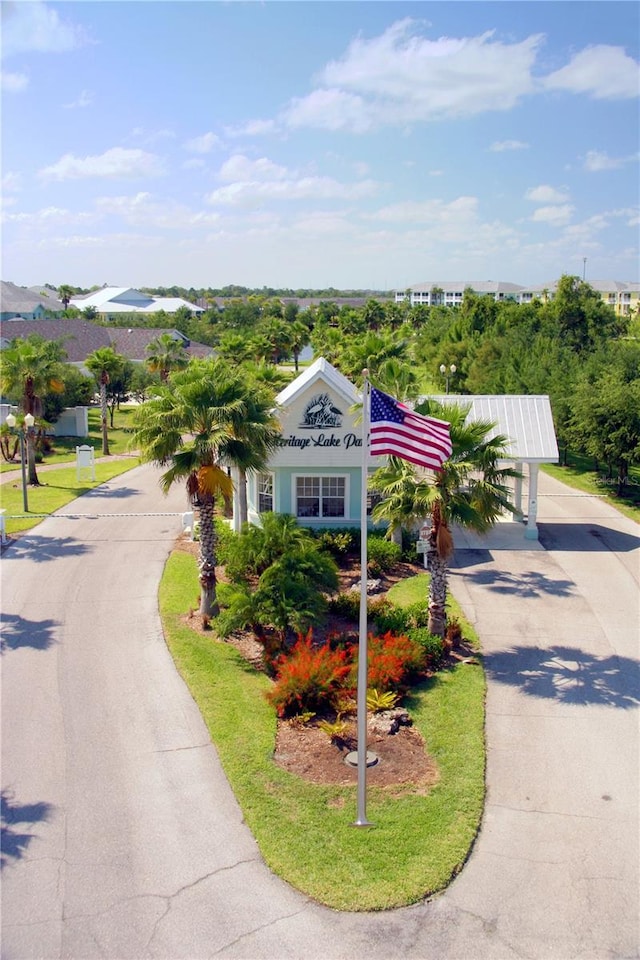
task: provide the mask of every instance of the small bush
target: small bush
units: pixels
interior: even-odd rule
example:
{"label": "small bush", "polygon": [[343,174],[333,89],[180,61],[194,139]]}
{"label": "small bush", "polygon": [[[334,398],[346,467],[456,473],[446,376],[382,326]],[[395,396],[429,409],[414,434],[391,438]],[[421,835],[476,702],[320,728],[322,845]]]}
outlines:
{"label": "small bush", "polygon": [[332,706],[336,697],[344,686],[351,669],[347,650],[333,650],[326,644],[314,648],[310,632],[304,637],[300,635],[290,654],[279,658],[276,665],[276,682],[266,697],[275,708],[278,715],[282,717],[310,711],[321,711]]}
{"label": "small bush", "polygon": [[412,622],[406,610],[394,604],[386,598],[377,598],[369,602],[368,607],[368,612],[370,620],[374,623],[378,633],[383,633],[392,632],[399,633],[406,632],[412,624]]}
{"label": "small bush", "polygon": [[398,693],[391,691],[381,692],[374,688],[367,691],[366,698],[367,709],[374,713],[392,709],[396,706],[398,699]]}
{"label": "small bush", "polygon": [[[382,635],[369,634],[368,643],[368,664],[367,689],[375,688],[381,693],[388,691],[403,691],[411,680],[424,672],[425,656],[420,645],[405,635],[388,632]],[[354,663],[352,676],[357,677],[357,648],[353,648]]]}
{"label": "small bush", "polygon": [[379,575],[389,571],[393,566],[399,562],[402,551],[400,546],[390,541],[378,536],[371,536],[368,540],[367,548],[368,568],[369,573],[373,576]]}
{"label": "small bush", "polygon": [[430,633],[426,627],[412,628],[409,632],[410,639],[419,644],[424,653],[425,659],[425,668],[431,670],[436,670],[443,664],[446,652],[443,638]]}
{"label": "small bush", "polygon": [[346,556],[347,554],[355,552],[356,546],[356,538],[353,531],[346,529],[327,529],[329,530],[318,531],[315,536],[320,547],[326,550],[336,559]]}
{"label": "small bush", "polygon": [[341,593],[330,599],[328,606],[329,612],[337,616],[343,617],[346,619],[351,619],[358,620],[360,608],[360,592],[353,591],[348,593]]}
{"label": "small bush", "polygon": [[405,608],[406,612],[408,615],[411,626],[415,628],[420,628],[427,627],[429,622],[429,614],[428,601],[426,600],[416,602]]}

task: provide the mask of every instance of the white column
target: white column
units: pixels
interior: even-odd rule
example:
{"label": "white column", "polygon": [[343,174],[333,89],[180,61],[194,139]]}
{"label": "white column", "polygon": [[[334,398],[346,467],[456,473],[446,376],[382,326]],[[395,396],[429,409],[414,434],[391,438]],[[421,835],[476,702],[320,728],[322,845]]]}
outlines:
{"label": "white column", "polygon": [[231,525],[233,531],[239,533],[241,528],[240,509],[240,494],[239,490],[240,480],[238,469],[233,465],[231,468],[231,476],[233,483],[233,515]]}
{"label": "white column", "polygon": [[[514,480],[514,505],[517,512],[514,516],[514,519],[521,520],[523,515],[522,512],[522,501],[523,477],[519,477]],[[523,467],[523,462],[517,462],[513,465],[518,472],[522,473]]]}
{"label": "white column", "polygon": [[525,539],[538,539],[537,518],[537,495],[539,464],[535,463],[529,463],[529,470],[528,512],[525,533]]}

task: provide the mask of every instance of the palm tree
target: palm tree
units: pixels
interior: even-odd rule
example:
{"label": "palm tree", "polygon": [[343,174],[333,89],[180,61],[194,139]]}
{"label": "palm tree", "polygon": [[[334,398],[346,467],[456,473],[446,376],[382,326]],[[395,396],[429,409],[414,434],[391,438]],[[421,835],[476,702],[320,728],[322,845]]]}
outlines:
{"label": "palm tree", "polygon": [[[43,416],[43,396],[47,393],[61,393],[65,390],[62,378],[62,364],[67,355],[60,341],[47,341],[36,335],[32,335],[27,338],[14,340],[9,348],[0,351],[0,387],[3,394],[19,399],[22,415],[31,414],[37,419]],[[35,435],[32,429],[26,432],[26,442],[28,473],[28,481],[30,485],[39,485],[36,468],[35,447]]]}
{"label": "palm tree", "polygon": [[73,297],[75,292],[73,288],[69,285],[63,285],[58,288],[57,292],[59,300],[63,303],[65,310],[67,309],[71,298]]}
{"label": "palm tree", "polygon": [[120,374],[124,367],[125,357],[117,353],[113,347],[103,347],[95,350],[86,358],[85,363],[88,370],[95,376],[100,388],[102,439],[102,456],[109,456],[108,429],[107,416],[108,412],[107,399],[107,386],[112,379]]}
{"label": "palm tree", "polygon": [[406,361],[402,361],[394,357],[390,357],[381,362],[376,373],[376,381],[380,389],[403,402],[417,399],[419,388],[417,376],[413,369]]}
{"label": "palm tree", "polygon": [[244,409],[232,417],[232,435],[221,447],[221,455],[224,461],[236,467],[239,475],[239,521],[241,525],[248,521],[247,490],[247,471],[258,472],[266,467],[270,454],[277,448],[281,434],[279,421],[275,414],[273,400],[269,394],[258,389],[255,383],[249,381],[244,399]]}
{"label": "palm tree", "polygon": [[151,372],[158,373],[162,382],[166,382],[171,371],[184,368],[188,363],[190,358],[186,351],[183,341],[175,339],[170,333],[163,333],[149,343],[146,349],[146,363]]}
{"label": "palm tree", "polygon": [[417,474],[410,464],[390,457],[388,466],[376,472],[371,481],[372,488],[382,493],[383,499],[372,509],[373,520],[387,520],[394,527],[420,523],[428,516],[431,521],[426,565],[430,571],[429,596],[429,631],[443,637],[446,629],[446,609],[448,564],[453,551],[453,540],[450,527],[454,523],[483,534],[492,527],[504,510],[514,512],[506,480],[521,476],[517,471],[500,463],[507,455],[508,439],[502,435],[491,436],[494,425],[487,421],[466,422],[467,408],[427,400],[416,407],[417,412],[438,417],[449,422],[453,451],[440,472],[432,475]]}
{"label": "palm tree", "polygon": [[221,452],[233,438],[233,428],[246,409],[246,384],[238,373],[225,360],[217,359],[193,360],[185,370],[174,372],[154,397],[140,407],[136,415],[132,446],[140,448],[142,458],[167,468],[159,481],[165,493],[177,480],[185,480],[188,495],[193,506],[199,513],[200,527],[199,580],[201,588],[200,611],[203,618],[210,618],[218,613],[216,593],[216,536],[214,522],[215,500],[218,493],[228,498],[232,492],[232,483],[222,463]]}

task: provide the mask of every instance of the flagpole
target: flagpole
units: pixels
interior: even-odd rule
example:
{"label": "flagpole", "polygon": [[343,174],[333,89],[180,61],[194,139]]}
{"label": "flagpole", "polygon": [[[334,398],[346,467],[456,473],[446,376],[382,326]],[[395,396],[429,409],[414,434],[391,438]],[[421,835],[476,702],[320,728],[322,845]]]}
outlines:
{"label": "flagpole", "polygon": [[363,372],[362,407],[362,457],[361,480],[361,588],[360,599],[357,696],[357,818],[353,825],[361,827],[374,826],[366,817],[367,744],[367,675],[368,657],[367,646],[368,634],[367,587],[367,561],[368,557],[367,544],[368,527],[367,508],[367,490],[369,451],[370,413],[370,388],[367,368]]}

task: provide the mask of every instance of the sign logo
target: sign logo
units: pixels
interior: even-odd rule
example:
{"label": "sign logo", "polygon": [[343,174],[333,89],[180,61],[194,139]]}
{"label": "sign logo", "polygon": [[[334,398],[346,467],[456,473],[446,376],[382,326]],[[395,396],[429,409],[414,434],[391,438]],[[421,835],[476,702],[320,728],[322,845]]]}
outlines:
{"label": "sign logo", "polygon": [[301,429],[324,429],[330,427],[341,427],[343,412],[334,405],[328,393],[323,393],[312,397],[305,409],[301,423],[299,425]]}

